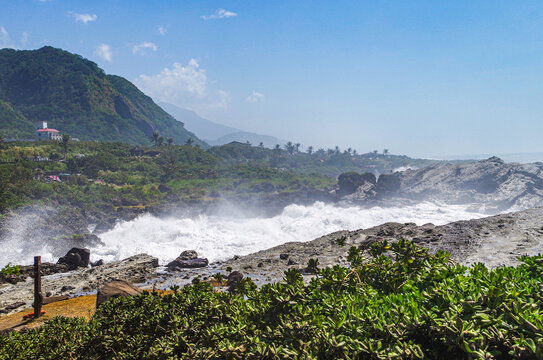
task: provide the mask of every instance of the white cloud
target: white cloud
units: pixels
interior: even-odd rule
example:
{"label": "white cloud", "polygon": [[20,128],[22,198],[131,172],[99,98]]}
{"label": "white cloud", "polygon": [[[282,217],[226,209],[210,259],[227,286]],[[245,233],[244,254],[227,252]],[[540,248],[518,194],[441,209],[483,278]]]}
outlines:
{"label": "white cloud", "polygon": [[2,26],[0,26],[0,48],[11,48],[15,49],[16,48],[9,35],[9,34],[6,29]]}
{"label": "white cloud", "polygon": [[252,91],[254,92],[245,99],[246,102],[255,103],[263,99],[265,95],[256,91]]}
{"label": "white cloud", "polygon": [[177,104],[184,103],[189,98],[203,98],[207,90],[207,77],[204,69],[201,69],[196,59],[191,59],[185,67],[179,63],[174,63],[172,68],[165,68],[159,73],[151,76],[143,74],[138,77],[135,81],[136,85],[145,93],[158,100]]}
{"label": "white cloud", "polygon": [[76,21],[77,22],[81,22],[85,24],[89,23],[88,22],[97,20],[97,15],[95,14],[81,14],[74,12],[68,12],[68,16],[73,17]]}
{"label": "white cloud", "polygon": [[94,52],[92,53],[96,56],[106,61],[111,62],[112,60],[112,53],[111,48],[109,45],[105,44],[101,44],[96,47]]}
{"label": "white cloud", "polygon": [[157,47],[155,43],[145,41],[145,42],[142,43],[137,45],[134,45],[132,50],[134,54],[141,55],[145,55],[145,50],[148,49],[149,49],[156,52],[157,51]]}
{"label": "white cloud", "polygon": [[24,45],[27,43],[29,35],[26,31],[22,33],[21,38],[21,44]]}
{"label": "white cloud", "polygon": [[228,107],[230,100],[230,93],[226,91],[222,90],[218,90],[217,92],[219,99],[215,107],[226,109]]}
{"label": "white cloud", "polygon": [[160,35],[166,35],[168,31],[166,27],[159,25],[157,28]]}
{"label": "white cloud", "polygon": [[201,68],[197,59],[192,59],[185,65],[175,62],[172,67],[166,68],[154,75],[147,75],[143,74],[137,77],[134,82],[139,89],[151,97],[156,101],[160,101],[173,104],[183,108],[190,109],[199,112],[220,111],[228,108],[230,103],[230,92],[214,87],[215,82],[208,79],[205,69]]}
{"label": "white cloud", "polygon": [[200,16],[204,20],[217,19],[228,18],[237,16],[237,13],[223,9],[220,8],[216,10],[214,14]]}

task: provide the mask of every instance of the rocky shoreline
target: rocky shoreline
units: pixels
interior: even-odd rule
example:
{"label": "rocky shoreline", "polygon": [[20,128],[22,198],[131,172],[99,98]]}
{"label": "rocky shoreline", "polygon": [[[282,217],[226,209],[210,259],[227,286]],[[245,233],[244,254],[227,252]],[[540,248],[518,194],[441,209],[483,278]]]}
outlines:
{"label": "rocky shoreline", "polygon": [[[159,264],[157,258],[144,254],[90,268],[83,268],[46,275],[42,279],[43,292],[47,296],[65,296],[74,297],[95,293],[98,287],[112,280],[126,280],[132,282],[145,289],[167,289],[174,285],[182,286],[191,283],[194,279],[209,280],[216,274],[228,275],[228,271],[239,271],[260,285],[281,280],[285,270],[292,268],[299,269],[308,281],[312,277],[305,270],[309,259],[318,259],[319,268],[337,265],[347,265],[346,254],[351,246],[363,247],[374,241],[386,240],[395,241],[401,238],[411,240],[433,251],[444,250],[450,252],[453,260],[462,264],[468,265],[478,262],[483,262],[490,267],[518,264],[518,256],[543,253],[543,207],[527,210],[472,220],[454,222],[440,226],[429,224],[418,226],[413,223],[387,223],[371,228],[352,231],[338,231],[307,242],[291,242],[245,256],[235,257],[227,261],[212,263],[203,267],[182,269]],[[31,306],[33,291],[33,280],[29,277],[23,281],[15,284],[0,284],[0,312],[9,313]],[[10,309],[15,303],[20,305]],[[196,254],[192,254],[191,259],[195,258]]]}

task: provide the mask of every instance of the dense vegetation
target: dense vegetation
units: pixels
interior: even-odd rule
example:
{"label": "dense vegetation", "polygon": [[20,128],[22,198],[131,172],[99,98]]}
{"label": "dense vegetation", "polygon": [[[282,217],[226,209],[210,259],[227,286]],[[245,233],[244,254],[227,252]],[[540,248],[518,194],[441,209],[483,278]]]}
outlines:
{"label": "dense vegetation", "polygon": [[327,149],[322,148],[315,150],[310,146],[306,152],[299,151],[300,144],[287,143],[283,145],[277,144],[274,149],[269,149],[262,146],[253,146],[246,144],[235,142],[225,145],[211,148],[210,152],[230,163],[249,163],[294,170],[298,172],[307,174],[316,173],[335,177],[344,172],[371,172],[375,174],[389,173],[397,169],[411,167],[416,169],[436,162],[428,159],[416,159],[403,155],[390,155],[386,149],[380,154],[377,150],[359,155],[356,150],[349,148],[342,150],[339,146]]}
{"label": "dense vegetation", "polygon": [[[15,142],[0,144],[0,210],[11,208],[30,202],[66,204],[87,210],[116,207],[153,206],[164,204],[189,204],[208,201],[222,197],[254,196],[320,190],[335,184],[335,179],[316,174],[305,175],[253,163],[234,163],[226,162],[212,152],[190,145],[158,145],[154,147],[134,147],[127,143],[68,142],[65,150],[62,142]],[[60,176],[56,182],[55,176]]]}
{"label": "dense vegetation", "polygon": [[117,76],[107,75],[93,62],[68,52],[50,47],[45,47],[32,51],[21,51],[10,49],[0,49],[0,136],[6,138],[33,138],[34,122],[43,120],[48,121],[50,127],[84,140],[111,141],[119,141],[137,144],[145,144],[154,131],[158,131],[178,144],[184,144],[188,138],[192,138],[201,145],[205,144],[184,128],[182,123],[177,121],[163,110],[127,80]]}
{"label": "dense vegetation", "polygon": [[300,272],[293,269],[286,271],[283,282],[266,285],[258,289],[249,278],[237,283],[230,293],[215,291],[210,284],[196,281],[191,285],[164,296],[154,293],[123,299],[114,299],[102,305],[88,323],[82,319],[55,318],[40,328],[23,334],[15,333],[0,337],[0,358],[21,359],[351,359],[543,359],[543,315],[540,308],[543,297],[543,256],[523,257],[521,265],[490,270],[480,263],[469,268],[451,263],[446,253],[429,254],[427,250],[405,241],[395,243],[379,242],[369,246],[370,261],[364,261],[361,248],[352,247],[349,252],[350,268],[336,267],[318,270],[318,275],[305,286]]}

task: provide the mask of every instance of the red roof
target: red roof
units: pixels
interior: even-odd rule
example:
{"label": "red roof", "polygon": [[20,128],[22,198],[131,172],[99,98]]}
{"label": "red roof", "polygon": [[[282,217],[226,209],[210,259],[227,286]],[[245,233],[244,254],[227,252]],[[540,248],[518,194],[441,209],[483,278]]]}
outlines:
{"label": "red roof", "polygon": [[54,129],[46,128],[48,129],[41,129],[35,130],[38,132],[59,132],[58,130]]}

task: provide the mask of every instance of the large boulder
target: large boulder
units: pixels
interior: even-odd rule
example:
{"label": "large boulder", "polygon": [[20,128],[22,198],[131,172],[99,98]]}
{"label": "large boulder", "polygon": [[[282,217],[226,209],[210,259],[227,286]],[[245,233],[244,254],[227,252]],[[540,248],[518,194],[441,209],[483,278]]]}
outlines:
{"label": "large boulder", "polygon": [[206,267],[209,263],[208,259],[206,258],[198,258],[187,260],[185,260],[177,258],[171,262],[166,265],[169,268],[197,268]]}
{"label": "large boulder", "polygon": [[127,297],[141,294],[142,290],[136,287],[132,284],[126,281],[122,280],[115,280],[104,285],[98,290],[97,295],[96,307],[98,308],[100,305],[113,298],[123,297]]}
{"label": "large boulder", "polygon": [[57,264],[67,264],[72,270],[78,267],[88,267],[90,262],[90,250],[83,248],[78,248],[74,247],[64,256],[60,258],[57,262]]}
{"label": "large boulder", "polygon": [[339,175],[338,180],[338,185],[339,187],[338,192],[338,196],[342,197],[348,195],[355,193],[360,186],[365,185],[371,186],[375,186],[376,182],[376,178],[374,174],[367,172],[361,174],[354,172],[347,172]]}
{"label": "large boulder", "polygon": [[198,268],[207,266],[209,263],[206,258],[198,258],[197,252],[193,250],[185,250],[174,260],[166,265],[169,269],[184,268]]}

